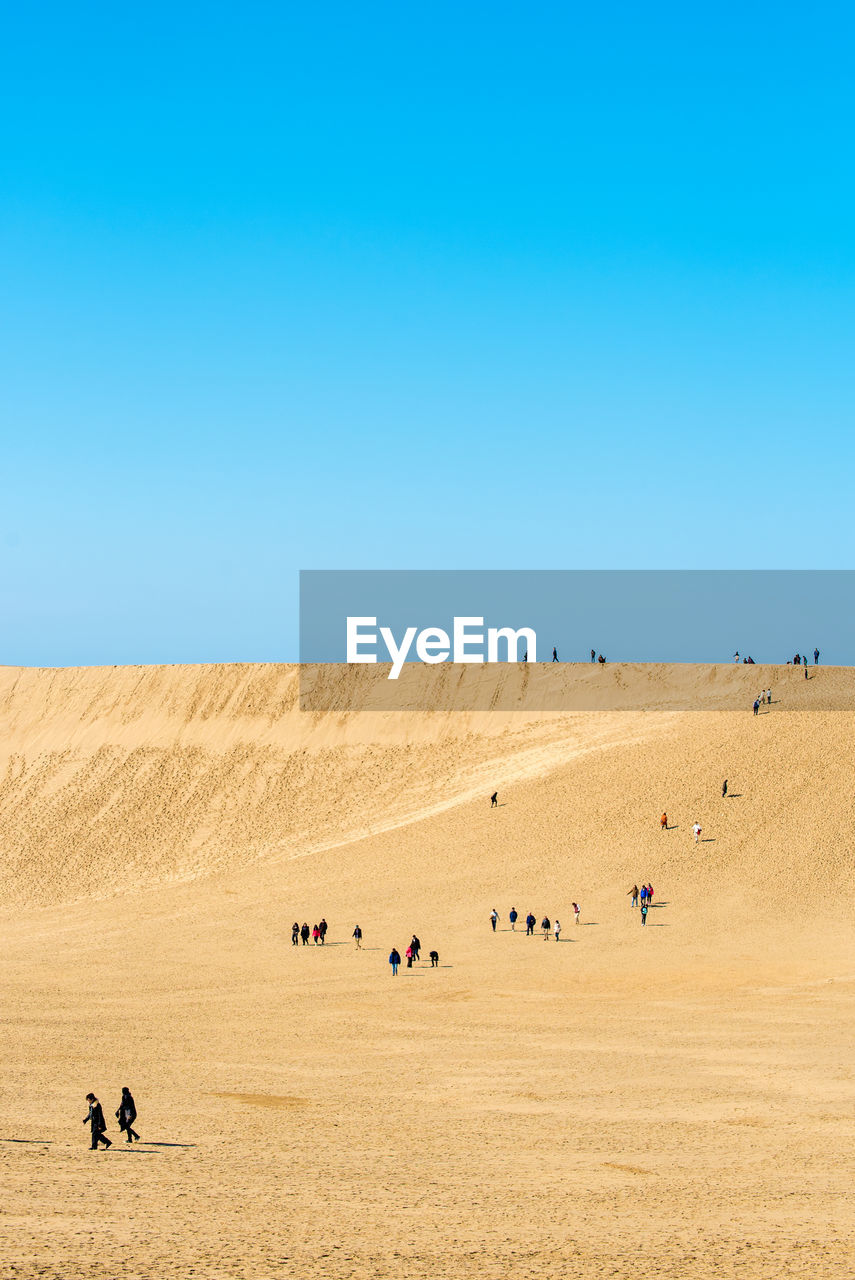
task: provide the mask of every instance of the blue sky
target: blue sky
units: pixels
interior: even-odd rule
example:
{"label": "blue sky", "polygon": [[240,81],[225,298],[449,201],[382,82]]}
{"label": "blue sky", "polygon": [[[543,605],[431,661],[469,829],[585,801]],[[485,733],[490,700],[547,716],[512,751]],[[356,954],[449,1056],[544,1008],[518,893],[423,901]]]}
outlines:
{"label": "blue sky", "polygon": [[0,261],[2,476],[0,494],[0,662],[34,664],[290,659],[297,657],[297,570],[308,568],[852,568],[853,342],[855,335],[855,179],[851,162],[853,18],[849,7],[626,5],[356,5],[58,6],[7,14],[0,56]]}

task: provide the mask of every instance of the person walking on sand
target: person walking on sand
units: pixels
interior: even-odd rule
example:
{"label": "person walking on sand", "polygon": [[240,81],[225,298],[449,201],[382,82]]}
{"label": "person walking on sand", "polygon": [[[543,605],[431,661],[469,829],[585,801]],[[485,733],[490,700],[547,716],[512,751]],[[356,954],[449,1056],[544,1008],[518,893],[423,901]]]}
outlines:
{"label": "person walking on sand", "polygon": [[320,929],[318,924],[313,925],[312,933],[313,941],[315,946],[319,945],[320,933]]}
{"label": "person walking on sand", "polygon": [[419,961],[420,957],[420,950],[421,944],[418,936],[414,934],[411,941],[411,945],[413,953],[413,957],[415,961]]}
{"label": "person walking on sand", "polygon": [[767,701],[768,705],[772,705],[772,693],[771,688],[767,688]]}
{"label": "person walking on sand", "polygon": [[325,938],[328,927],[326,920],[323,917],[318,927],[319,931],[320,942],[323,946],[325,943]]}
{"label": "person walking on sand", "polygon": [[595,650],[592,648],[590,652],[590,660],[592,664],[595,663],[596,657]]}
{"label": "person walking on sand", "polygon": [[551,923],[548,916],[545,916],[542,921],[541,927],[543,932],[543,936],[544,940],[548,940],[551,927]]}
{"label": "person walking on sand", "polygon": [[643,908],[646,904],[647,898],[647,890],[646,885],[642,885],[640,893],[640,903]]}
{"label": "person walking on sand", "polygon": [[115,1114],[119,1122],[119,1129],[127,1133],[127,1142],[131,1144],[133,1140],[139,1141],[140,1137],[135,1131],[132,1126],[137,1117],[137,1113],[133,1097],[128,1087],[123,1087],[120,1104]]}
{"label": "person walking on sand", "polygon": [[392,969],[392,975],[396,976],[398,972],[398,968],[401,962],[401,958],[399,952],[393,947],[389,956],[389,963]]}
{"label": "person walking on sand", "polygon": [[498,807],[497,796],[497,792],[494,792],[491,797],[491,807]]}
{"label": "person walking on sand", "polygon": [[536,919],[533,913],[529,912],[526,918],[526,936],[533,936],[536,920]]}
{"label": "person walking on sand", "polygon": [[494,932],[496,931],[498,918],[498,911],[494,908],[491,912],[490,918],[491,922],[492,930]]}
{"label": "person walking on sand", "polygon": [[578,926],[580,922],[581,908],[579,904],[573,901],[572,906],[574,913],[575,921],[575,925]]}
{"label": "person walking on sand", "polygon": [[412,947],[410,944],[406,949],[405,953],[407,965],[407,968],[412,968],[413,960],[413,952]]}
{"label": "person walking on sand", "polygon": [[554,647],[552,653],[552,661],[557,662],[559,661],[557,653],[557,649],[558,648]]}
{"label": "person walking on sand", "polygon": [[556,918],[553,928],[554,936],[557,943],[560,939],[561,927],[560,921]]}
{"label": "person walking on sand", "polygon": [[756,717],[759,712],[759,705],[760,707],[759,699],[755,699],[753,705],[753,713]]}
{"label": "person walking on sand", "polygon": [[91,1135],[91,1150],[97,1150],[99,1143],[103,1143],[106,1150],[113,1144],[106,1136],[106,1125],[101,1104],[92,1092],[86,1095],[88,1105],[88,1114],[83,1120],[83,1124],[89,1124]]}
{"label": "person walking on sand", "polygon": [[820,653],[819,649],[815,646],[814,653],[814,665],[818,665]]}
{"label": "person walking on sand", "polygon": [[665,832],[668,828],[668,821],[667,812],[662,812],[660,820],[660,829]]}
{"label": "person walking on sand", "polygon": [[647,891],[647,899],[648,907],[652,905],[653,899],[653,889],[652,885],[648,883],[646,887]]}
{"label": "person walking on sand", "polygon": [[639,890],[637,884],[634,884],[633,886],[626,896],[631,896],[631,908],[635,908],[638,906]]}
{"label": "person walking on sand", "polygon": [[641,908],[641,922],[642,926],[646,926],[648,910],[648,907],[646,903],[644,903]]}
{"label": "person walking on sand", "polygon": [[515,908],[511,908],[509,915],[509,919],[512,931],[515,931],[515,925],[518,918],[518,914]]}
{"label": "person walking on sand", "polygon": [[721,791],[722,798],[726,798],[728,791],[728,781],[726,777],[722,785],[722,793]]}
{"label": "person walking on sand", "polygon": [[352,936],[355,939],[356,949],[361,949],[362,932],[361,927],[357,924],[354,929]]}
{"label": "person walking on sand", "polygon": [[702,829],[700,825],[697,821],[693,825],[692,829],[694,836],[694,842],[698,844]]}
{"label": "person walking on sand", "polygon": [[310,935],[310,929],[306,921],[304,922],[300,930],[300,934],[302,941],[302,945],[306,946],[308,943]]}
{"label": "person walking on sand", "polygon": [[292,925],[292,945],[296,946],[299,944],[300,932],[300,926],[298,922],[294,922]]}

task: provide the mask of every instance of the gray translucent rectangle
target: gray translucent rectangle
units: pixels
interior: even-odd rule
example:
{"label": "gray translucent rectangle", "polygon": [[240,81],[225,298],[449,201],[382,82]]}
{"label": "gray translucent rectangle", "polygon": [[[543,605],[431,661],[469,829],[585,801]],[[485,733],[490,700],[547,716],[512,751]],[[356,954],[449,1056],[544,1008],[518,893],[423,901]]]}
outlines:
{"label": "gray translucent rectangle", "polygon": [[[301,707],[306,710],[563,710],[749,708],[761,690],[785,680],[790,705],[819,710],[855,706],[855,671],[826,669],[848,667],[855,652],[855,571],[509,571],[303,571],[300,576]],[[529,629],[537,637],[526,662],[506,660],[505,636],[496,638],[499,663],[454,662],[453,643],[449,643],[449,660],[430,665],[415,658],[419,633],[438,628],[453,639],[455,619],[483,619],[467,628],[485,641],[470,643],[466,652],[488,654],[488,631]],[[347,662],[347,619],[377,619],[359,629],[377,640],[362,643],[359,654],[376,654],[376,663]],[[390,652],[379,630],[385,627],[395,648],[410,628],[417,634],[394,680]],[[446,651],[435,635],[422,637],[423,653],[435,656]],[[795,656],[809,658],[807,680],[801,662],[792,666]],[[516,658],[522,659],[527,637],[521,637]]]}

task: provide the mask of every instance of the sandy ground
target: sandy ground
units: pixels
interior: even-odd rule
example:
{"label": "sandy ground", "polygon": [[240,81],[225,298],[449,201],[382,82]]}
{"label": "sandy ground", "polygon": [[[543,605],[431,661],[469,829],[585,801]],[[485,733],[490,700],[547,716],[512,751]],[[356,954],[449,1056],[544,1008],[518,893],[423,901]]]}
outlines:
{"label": "sandy ground", "polygon": [[[852,744],[855,714],[813,710],[791,672],[775,671],[776,703],[761,715],[718,709],[707,672],[686,670],[699,710],[603,711],[549,716],[455,712],[310,716],[297,710],[293,667],[0,671],[0,889],[3,1085],[0,1095],[0,1276],[7,1277],[473,1277],[477,1276],[842,1277],[855,1272],[853,1041],[855,994]],[[114,1147],[92,1154],[82,1120],[90,1088],[103,1100]],[[561,943],[509,930],[509,907],[562,919]],[[123,1083],[134,1089],[143,1142],[127,1148],[112,1121]],[[424,961],[393,979],[386,959],[393,943],[402,951],[416,930]],[[291,947],[290,924],[329,920],[327,946]],[[644,930],[626,894],[641,879],[653,881],[657,903]],[[831,701],[851,695],[850,673],[823,671],[813,687]],[[358,953],[349,935],[358,921],[366,937]],[[582,903],[582,925],[574,928],[571,901]]]}

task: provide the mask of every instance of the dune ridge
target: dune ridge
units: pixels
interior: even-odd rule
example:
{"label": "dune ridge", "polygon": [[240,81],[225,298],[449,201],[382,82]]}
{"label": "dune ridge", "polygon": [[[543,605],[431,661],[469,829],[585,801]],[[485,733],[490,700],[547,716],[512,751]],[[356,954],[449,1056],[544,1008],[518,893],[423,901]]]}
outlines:
{"label": "dune ridge", "polygon": [[[855,818],[851,803],[841,795],[830,806],[823,789],[841,786],[834,754],[849,749],[852,719],[848,713],[814,713],[807,735],[799,709],[821,681],[829,698],[852,684],[849,670],[822,670],[808,683],[776,669],[776,704],[760,717],[721,710],[721,678],[705,668],[676,669],[669,683],[684,698],[691,694],[699,720],[677,711],[516,712],[447,710],[440,701],[431,712],[300,712],[298,668],[270,665],[0,671],[0,811],[3,866],[0,904],[56,902],[178,881],[268,860],[299,857],[428,820],[453,807],[479,802],[494,789],[523,785],[570,767],[585,780],[564,819],[569,843],[600,830],[608,849],[619,849],[628,833],[643,844],[651,835],[636,819],[646,805],[652,819],[686,790],[686,802],[699,816],[708,810],[721,776],[743,769],[751,754],[751,797],[738,807],[747,824],[756,823],[752,847],[766,849],[771,861],[762,869],[744,858],[728,870],[752,890],[767,877],[768,866],[800,866],[800,882],[826,897],[834,896],[851,867],[849,831],[833,832],[834,821]],[[698,756],[692,767],[695,777],[712,776],[695,791],[683,758],[694,742],[726,741],[733,747],[719,750],[714,771]],[[741,681],[749,690],[774,678],[763,668],[734,668],[725,682]],[[651,675],[628,667],[614,672],[618,700],[635,679],[646,689]],[[339,667],[326,675],[346,699],[354,672]],[[655,787],[628,803],[639,767]],[[603,877],[619,873],[605,850],[597,855]],[[424,668],[426,688],[437,693],[434,671]],[[586,796],[600,797],[601,813],[591,812]],[[458,686],[450,682],[447,700],[453,708]],[[735,836],[738,849],[745,848],[746,830]],[[788,777],[787,752],[798,761]]]}

